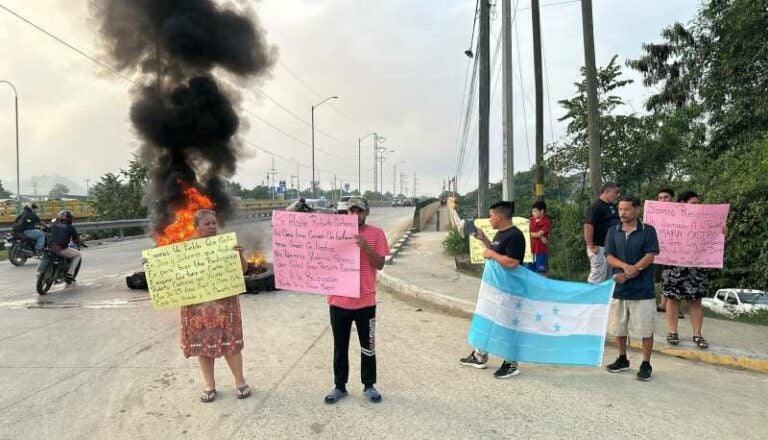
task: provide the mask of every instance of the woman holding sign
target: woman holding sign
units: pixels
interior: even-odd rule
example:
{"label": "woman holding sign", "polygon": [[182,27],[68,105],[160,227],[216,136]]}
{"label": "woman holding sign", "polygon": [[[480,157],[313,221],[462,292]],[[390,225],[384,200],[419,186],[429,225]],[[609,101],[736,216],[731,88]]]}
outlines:
{"label": "woman holding sign", "polygon": [[[679,345],[678,326],[678,318],[679,304],[681,300],[688,300],[690,317],[693,333],[693,341],[700,349],[707,349],[709,346],[708,342],[702,335],[703,316],[702,299],[706,295],[708,286],[708,276],[703,268],[691,267],[667,266],[662,272],[662,295],[667,298],[665,309],[665,315],[668,327],[667,342],[672,345]],[[699,195],[692,191],[686,191],[681,193],[678,199],[680,203],[699,204],[700,200]]]}
{"label": "woman holding sign", "polygon": [[[250,396],[251,390],[243,376],[243,363],[241,351],[243,347],[243,335],[241,314],[238,295],[208,302],[181,307],[181,344],[185,357],[197,356],[203,376],[204,386],[200,399],[204,403],[212,402],[216,396],[214,369],[214,358],[224,357],[235,379],[236,395],[239,400]],[[216,214],[213,210],[202,209],[195,212],[194,225],[197,239],[216,235],[218,231]],[[241,264],[244,272],[248,266],[243,254],[243,248],[238,245],[234,248],[239,254]]]}

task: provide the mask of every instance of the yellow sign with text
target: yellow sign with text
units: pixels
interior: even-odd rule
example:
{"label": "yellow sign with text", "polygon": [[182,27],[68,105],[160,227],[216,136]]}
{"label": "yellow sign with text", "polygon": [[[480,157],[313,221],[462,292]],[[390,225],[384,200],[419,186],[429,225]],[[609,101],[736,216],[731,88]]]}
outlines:
{"label": "yellow sign with text", "polygon": [[237,242],[235,233],[228,233],[169,245],[142,251],[143,265],[147,279],[152,306],[156,310],[165,309],[207,302],[240,294],[246,291],[239,253],[233,249]]}
{"label": "yellow sign with text", "polygon": [[[526,263],[534,261],[531,249],[529,225],[529,219],[521,217],[512,217],[513,225],[520,229],[524,236],[526,245],[526,250],[523,262]],[[483,254],[486,249],[482,241],[470,236],[470,255],[471,263],[476,264],[484,263],[484,259]],[[474,222],[475,227],[482,230],[491,242],[498,231],[491,227],[489,218],[483,219],[475,219]]]}

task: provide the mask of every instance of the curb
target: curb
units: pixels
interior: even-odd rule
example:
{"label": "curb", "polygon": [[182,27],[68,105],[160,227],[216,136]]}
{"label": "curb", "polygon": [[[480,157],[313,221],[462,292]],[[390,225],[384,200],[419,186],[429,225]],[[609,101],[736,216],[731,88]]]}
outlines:
{"label": "curb", "polygon": [[[658,336],[654,338],[654,352],[676,357],[702,362],[709,364],[743,369],[768,375],[768,359],[753,356],[749,353],[726,348],[712,347],[706,350],[683,346],[672,348],[662,337]],[[415,285],[389,275],[385,272],[379,272],[377,282],[390,293],[402,300],[419,304],[426,304],[440,311],[451,315],[468,319],[472,317],[475,308],[475,304],[427,289]],[[415,232],[412,227],[399,240],[386,260],[386,264],[393,264],[393,260]],[[628,346],[635,349],[642,349],[642,344],[640,340],[630,338]],[[611,335],[606,335],[606,344],[615,345]]]}

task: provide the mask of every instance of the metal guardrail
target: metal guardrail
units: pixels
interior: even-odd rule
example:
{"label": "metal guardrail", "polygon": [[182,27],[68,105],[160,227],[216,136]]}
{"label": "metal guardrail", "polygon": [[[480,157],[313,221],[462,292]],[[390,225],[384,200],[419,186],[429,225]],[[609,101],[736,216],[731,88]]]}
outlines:
{"label": "metal guardrail", "polygon": [[[121,240],[124,236],[125,229],[134,228],[144,228],[145,234],[149,226],[149,219],[127,219],[125,220],[116,220],[92,222],[73,222],[73,225],[81,232],[110,229],[114,229],[118,230],[118,235]],[[252,206],[243,207],[235,213],[233,220],[237,221],[246,220],[257,220],[271,217],[271,213],[275,208],[272,203],[267,207],[258,207]],[[11,232],[11,227],[0,227],[0,233],[4,233]]]}

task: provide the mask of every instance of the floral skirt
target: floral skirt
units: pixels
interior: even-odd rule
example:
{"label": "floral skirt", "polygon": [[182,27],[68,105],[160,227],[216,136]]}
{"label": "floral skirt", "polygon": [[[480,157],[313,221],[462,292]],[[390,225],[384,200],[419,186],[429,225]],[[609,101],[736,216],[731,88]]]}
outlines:
{"label": "floral skirt", "polygon": [[698,268],[691,268],[672,266],[664,268],[661,275],[662,281],[662,294],[666,297],[678,300],[699,299],[707,296],[708,282],[708,276],[704,269]]}
{"label": "floral skirt", "polygon": [[238,295],[195,305],[181,307],[181,333],[180,342],[185,357],[200,356],[215,358],[239,353],[244,346],[243,340],[242,321]]}

